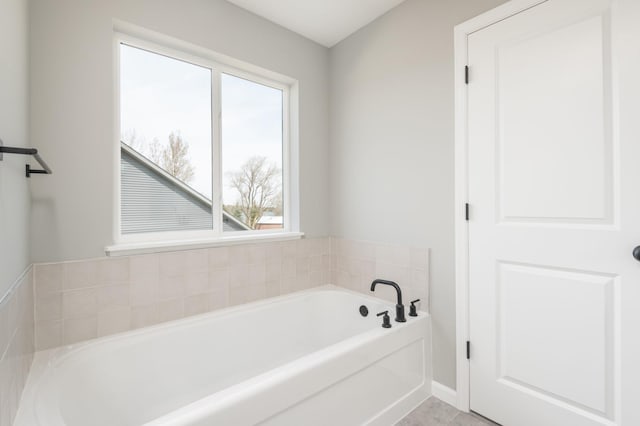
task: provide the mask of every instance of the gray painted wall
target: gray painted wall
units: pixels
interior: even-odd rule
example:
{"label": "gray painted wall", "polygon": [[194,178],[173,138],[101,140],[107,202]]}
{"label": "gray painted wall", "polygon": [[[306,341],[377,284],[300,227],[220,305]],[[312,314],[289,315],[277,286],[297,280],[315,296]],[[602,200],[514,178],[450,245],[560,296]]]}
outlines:
{"label": "gray painted wall", "polygon": [[334,236],[431,248],[431,310],[433,317],[434,379],[445,385],[455,389],[455,305],[454,264],[454,143],[453,26],[500,4],[505,0],[408,0],[399,6],[331,49],[330,63],[331,93],[330,109],[331,137],[330,173],[331,203],[331,229]]}
{"label": "gray painted wall", "polygon": [[[20,146],[25,147],[30,144],[28,133],[28,96],[28,0],[3,0],[0,4],[0,137],[6,146]],[[29,183],[24,174],[24,168],[28,157],[4,154],[4,160],[0,162],[0,300],[29,264]]]}
{"label": "gray painted wall", "polygon": [[174,37],[289,76],[299,80],[300,100],[300,167],[301,227],[308,236],[327,236],[329,231],[328,204],[328,50],[321,46],[222,0],[186,0],[173,2],[152,0],[32,0],[30,13],[31,103],[31,138],[55,172],[52,176],[32,180],[33,200],[32,224],[33,246],[32,255],[34,261],[56,261],[104,256],[104,247],[112,242],[114,175],[118,170],[114,153],[113,36],[113,20],[117,19]]}

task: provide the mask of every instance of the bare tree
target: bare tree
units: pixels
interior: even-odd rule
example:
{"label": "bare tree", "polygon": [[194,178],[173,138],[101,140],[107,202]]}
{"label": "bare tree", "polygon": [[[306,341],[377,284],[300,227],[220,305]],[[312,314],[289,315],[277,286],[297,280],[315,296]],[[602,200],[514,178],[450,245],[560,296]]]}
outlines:
{"label": "bare tree", "polygon": [[280,170],[274,163],[269,163],[266,157],[260,156],[255,156],[250,158],[241,166],[240,170],[226,174],[230,180],[229,186],[237,191],[240,196],[238,208],[242,215],[242,220],[254,230],[258,221],[268,209],[273,207],[275,202],[280,198],[281,186],[279,180],[280,174]]}
{"label": "bare tree", "polygon": [[274,198],[273,202],[272,203],[272,210],[271,210],[274,216],[282,216],[283,214],[283,195],[281,189]]}
{"label": "bare tree", "polygon": [[[194,173],[194,169],[188,157],[189,146],[187,142],[183,140],[179,133],[172,132],[169,136],[169,143],[162,151],[161,165],[168,173],[184,182],[188,183],[193,179]],[[157,147],[151,146],[151,155],[154,156],[154,148],[156,148],[155,155],[157,155],[159,151]]]}
{"label": "bare tree", "polygon": [[144,140],[144,137],[139,137],[136,128],[130,128],[125,131],[121,133],[121,141],[137,151],[141,153],[146,143],[146,140]]}
{"label": "bare tree", "polygon": [[156,137],[149,143],[144,135],[140,136],[135,128],[131,128],[121,134],[121,141],[123,142],[158,165],[161,165],[163,151],[166,149],[162,145]]}
{"label": "bare tree", "polygon": [[167,148],[163,148],[158,139],[154,138],[152,142],[146,146],[146,151],[144,154],[153,161],[156,165],[161,165],[163,155],[163,151]]}
{"label": "bare tree", "polygon": [[169,136],[168,141],[168,145],[161,144],[159,140],[155,138],[150,142],[143,136],[139,136],[135,128],[131,128],[124,132],[121,136],[122,141],[164,169],[170,174],[188,184],[193,179],[194,173],[194,168],[191,163],[188,156],[189,146],[188,142],[183,140],[179,132],[172,132]]}

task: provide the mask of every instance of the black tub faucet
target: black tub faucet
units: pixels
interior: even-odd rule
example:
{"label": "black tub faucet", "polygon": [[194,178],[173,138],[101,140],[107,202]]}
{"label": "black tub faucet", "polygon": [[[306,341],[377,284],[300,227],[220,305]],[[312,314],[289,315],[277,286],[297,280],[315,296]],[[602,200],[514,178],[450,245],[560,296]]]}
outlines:
{"label": "black tub faucet", "polygon": [[372,282],[370,290],[373,292],[377,284],[382,284],[391,286],[395,288],[397,295],[396,313],[395,322],[406,322],[405,313],[405,308],[402,302],[402,293],[400,288],[396,282],[386,280],[377,279]]}

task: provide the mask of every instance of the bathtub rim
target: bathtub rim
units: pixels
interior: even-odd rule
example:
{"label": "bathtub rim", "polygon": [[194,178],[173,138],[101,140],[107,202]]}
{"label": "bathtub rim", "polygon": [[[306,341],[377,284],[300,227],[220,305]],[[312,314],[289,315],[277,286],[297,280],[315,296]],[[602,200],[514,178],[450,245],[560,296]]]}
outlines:
{"label": "bathtub rim", "polygon": [[[229,317],[250,310],[258,309],[323,292],[333,292],[350,294],[373,304],[388,306],[392,309],[393,303],[377,297],[331,284],[327,284],[307,289],[237,305],[122,332],[85,341],[35,352],[34,367],[29,375],[25,391],[21,399],[15,426],[38,425],[64,426],[65,424],[57,402],[50,400],[43,404],[41,395],[50,389],[56,383],[52,377],[54,373],[53,369],[72,357],[113,341],[123,344],[136,337],[157,335],[169,329],[181,328],[215,319]],[[387,333],[387,329],[376,327],[307,354],[286,364],[294,363],[337,352],[342,353],[349,348],[357,347]],[[232,389],[231,395],[248,383],[263,380],[280,371],[286,365],[282,365],[251,377],[186,405],[150,421],[150,424],[171,414]],[[406,327],[411,323],[394,323],[395,330]],[[419,310],[420,318],[430,319],[430,314]]]}

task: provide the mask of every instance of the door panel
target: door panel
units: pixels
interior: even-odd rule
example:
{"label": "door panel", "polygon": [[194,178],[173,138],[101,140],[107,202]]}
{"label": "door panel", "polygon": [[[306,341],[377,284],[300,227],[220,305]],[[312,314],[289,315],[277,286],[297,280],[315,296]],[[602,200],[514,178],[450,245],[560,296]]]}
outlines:
{"label": "door panel", "polygon": [[[613,296],[616,277],[584,271],[574,271],[537,266],[507,263],[499,263],[497,281],[498,330],[497,337],[499,382],[517,388],[523,388],[530,393],[569,404],[608,417],[612,415],[612,394],[613,360],[610,351],[613,333]],[[566,377],[579,378],[579,382],[569,381]]]}
{"label": "door panel", "polygon": [[[496,88],[499,158],[499,196],[501,220],[528,220],[536,222],[611,222],[612,212],[610,100],[610,80],[604,78],[609,69],[608,50],[604,48],[605,40],[610,39],[604,31],[608,17],[596,16],[559,28],[555,28],[497,46]],[[568,164],[572,173],[567,173]]]}
{"label": "door panel", "polygon": [[640,317],[630,305],[640,302],[640,264],[631,257],[631,249],[640,243],[640,192],[631,182],[640,182],[640,118],[628,113],[637,110],[640,88],[633,75],[640,75],[640,2],[633,0],[550,0],[468,35],[469,84],[468,89],[468,182],[471,213],[469,228],[470,405],[472,409],[506,426],[640,425],[636,386],[640,371],[630,354],[638,356]]}

